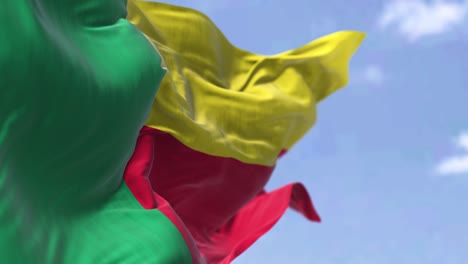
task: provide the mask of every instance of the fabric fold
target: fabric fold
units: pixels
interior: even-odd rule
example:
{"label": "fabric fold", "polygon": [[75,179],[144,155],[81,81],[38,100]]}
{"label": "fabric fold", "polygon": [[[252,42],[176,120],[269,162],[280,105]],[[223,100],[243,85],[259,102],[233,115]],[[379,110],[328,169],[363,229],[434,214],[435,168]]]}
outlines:
{"label": "fabric fold", "polygon": [[292,208],[311,221],[321,221],[303,184],[293,183],[270,192],[264,190],[274,170],[278,157],[286,153],[316,122],[316,104],[348,82],[348,62],[364,37],[363,33],[349,31],[337,32],[295,49],[271,56],[251,53],[232,45],[208,17],[195,10],[166,4],[131,0],[72,0],[62,1],[7,1],[0,19],[0,30],[6,41],[0,43],[0,68],[4,74],[0,81],[0,258],[4,263],[86,264],[91,263],[228,264],[274,226],[288,208]]}
{"label": "fabric fold", "polygon": [[138,1],[128,1],[128,19],[147,35],[165,60],[168,72],[162,82],[146,125],[171,134],[184,144],[198,151],[216,156],[233,158],[246,163],[274,166],[278,154],[284,149],[289,149],[312,127],[316,120],[316,103],[345,85],[348,80],[348,65],[351,57],[357,49],[364,37],[363,32],[343,31],[325,36],[301,47],[271,56],[255,54],[233,46],[208,17],[195,10],[161,3]]}
{"label": "fabric fold", "polygon": [[348,63],[364,37],[364,33],[349,31],[339,32],[325,36],[301,47],[278,54],[269,56],[252,53],[232,45],[208,17],[192,9],[155,2],[128,1],[128,19],[147,36],[164,60],[168,71],[161,84],[145,126],[140,132],[140,136],[150,135],[153,152],[153,161],[148,177],[152,190],[165,199],[171,206],[191,235],[201,256],[209,263],[220,264],[229,263],[275,225],[288,207],[294,209],[312,221],[321,221],[304,186],[299,183],[291,184],[270,192],[265,192],[264,188],[274,170],[278,156],[284,155],[316,122],[316,104],[345,85],[348,80]]}

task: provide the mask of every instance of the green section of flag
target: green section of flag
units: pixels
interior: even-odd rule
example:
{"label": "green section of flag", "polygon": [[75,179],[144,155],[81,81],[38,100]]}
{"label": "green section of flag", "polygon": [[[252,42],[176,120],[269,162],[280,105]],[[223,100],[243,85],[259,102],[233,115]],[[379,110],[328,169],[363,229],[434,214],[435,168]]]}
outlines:
{"label": "green section of flag", "polygon": [[139,129],[145,122],[155,94],[165,72],[161,67],[161,59],[144,36],[126,20],[126,0],[46,0],[38,1],[16,0],[3,3],[0,12],[0,152],[0,262],[13,264],[42,263],[78,264],[85,263],[191,263],[189,251],[176,227],[159,210],[144,210],[122,182],[123,171],[133,150]]}

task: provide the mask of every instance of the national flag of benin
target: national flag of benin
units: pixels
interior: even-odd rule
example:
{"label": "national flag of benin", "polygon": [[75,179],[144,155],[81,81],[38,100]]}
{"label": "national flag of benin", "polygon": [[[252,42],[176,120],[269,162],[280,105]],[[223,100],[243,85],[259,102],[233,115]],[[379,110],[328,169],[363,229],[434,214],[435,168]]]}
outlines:
{"label": "national flag of benin", "polygon": [[9,41],[0,44],[0,68],[5,75],[0,82],[0,257],[2,263],[164,263],[222,264],[229,263],[273,227],[287,209],[292,208],[312,221],[321,221],[303,184],[293,183],[272,191],[264,190],[279,157],[287,152],[316,122],[316,104],[348,83],[348,62],[364,38],[363,33],[347,31],[331,34],[296,49],[270,56],[256,54],[234,47],[208,17],[194,10],[155,2],[85,0],[64,2],[46,1],[40,5],[26,1],[6,2],[7,14],[0,13],[0,31]]}

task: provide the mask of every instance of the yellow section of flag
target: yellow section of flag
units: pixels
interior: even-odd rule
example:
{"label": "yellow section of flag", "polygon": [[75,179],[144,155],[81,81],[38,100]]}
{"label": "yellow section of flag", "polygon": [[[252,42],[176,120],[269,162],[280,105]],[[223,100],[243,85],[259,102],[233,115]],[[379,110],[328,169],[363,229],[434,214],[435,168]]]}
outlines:
{"label": "yellow section of flag", "polygon": [[168,72],[163,81],[157,94],[146,125],[171,134],[188,147],[210,155],[233,158],[246,163],[272,166],[276,163],[277,156],[282,149],[290,149],[316,122],[316,103],[347,84],[348,80],[348,63],[365,36],[364,32],[344,31],[331,34],[316,40],[299,48],[270,56],[255,54],[233,46],[207,16],[195,10],[168,4],[130,0],[128,4],[128,19],[148,37],[164,59]]}

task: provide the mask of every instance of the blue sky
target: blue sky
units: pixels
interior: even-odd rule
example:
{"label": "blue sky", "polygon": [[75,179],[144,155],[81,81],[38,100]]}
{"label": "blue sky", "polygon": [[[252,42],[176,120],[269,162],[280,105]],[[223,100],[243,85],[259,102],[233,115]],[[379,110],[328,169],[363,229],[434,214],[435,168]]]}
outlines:
{"label": "blue sky", "polygon": [[364,31],[369,35],[351,62],[349,85],[320,104],[318,122],[308,135],[281,161],[267,188],[271,189],[293,181],[301,181],[306,185],[323,220],[321,224],[310,223],[295,213],[290,211],[271,231],[234,262],[238,264],[277,263],[318,264],[442,264],[468,264],[468,177],[468,77],[463,73],[468,71],[468,1],[442,1],[406,0],[402,1],[354,0],[223,0],[169,0],[164,2],[196,8],[210,16],[232,42],[239,47],[264,54],[272,54],[300,46],[328,33],[348,29]]}

